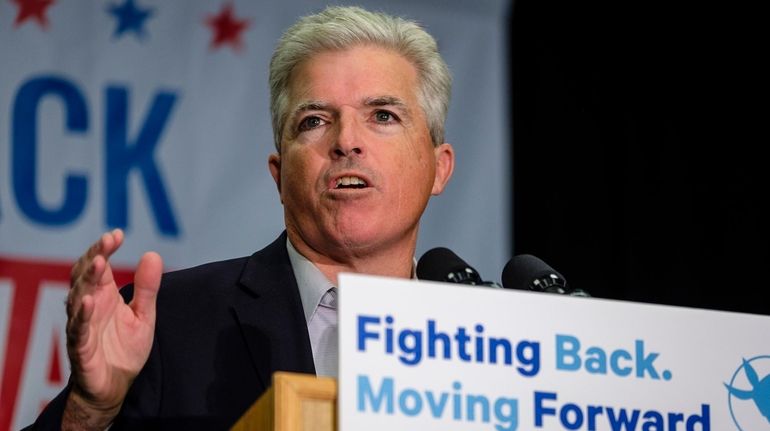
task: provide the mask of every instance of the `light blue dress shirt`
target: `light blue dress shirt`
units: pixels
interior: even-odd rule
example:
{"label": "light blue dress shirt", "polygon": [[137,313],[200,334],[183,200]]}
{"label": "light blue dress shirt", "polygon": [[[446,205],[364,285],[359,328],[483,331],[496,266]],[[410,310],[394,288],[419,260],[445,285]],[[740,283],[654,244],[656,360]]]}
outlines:
{"label": "light blue dress shirt", "polygon": [[[289,257],[298,286],[304,313],[308,327],[313,358],[317,375],[322,376],[338,377],[337,298],[337,289],[313,263],[299,253],[287,238],[286,245]],[[416,260],[413,258],[412,273],[412,279],[416,279]]]}

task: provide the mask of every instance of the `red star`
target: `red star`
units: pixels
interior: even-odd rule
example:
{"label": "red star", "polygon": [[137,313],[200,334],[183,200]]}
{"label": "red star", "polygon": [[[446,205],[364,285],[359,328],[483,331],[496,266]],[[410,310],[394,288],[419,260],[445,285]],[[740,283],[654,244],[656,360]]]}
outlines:
{"label": "red star", "polygon": [[31,18],[36,19],[43,29],[47,29],[48,23],[46,15],[47,8],[51,6],[56,0],[10,0],[18,5],[18,13],[14,23],[15,28],[19,26],[25,21]]}
{"label": "red star", "polygon": [[213,38],[211,44],[211,49],[215,49],[226,44],[230,44],[235,51],[239,51],[242,45],[240,37],[242,32],[250,26],[250,19],[244,19],[240,20],[233,15],[233,7],[231,1],[224,4],[220,12],[216,15],[209,15],[206,20],[206,24],[213,30]]}

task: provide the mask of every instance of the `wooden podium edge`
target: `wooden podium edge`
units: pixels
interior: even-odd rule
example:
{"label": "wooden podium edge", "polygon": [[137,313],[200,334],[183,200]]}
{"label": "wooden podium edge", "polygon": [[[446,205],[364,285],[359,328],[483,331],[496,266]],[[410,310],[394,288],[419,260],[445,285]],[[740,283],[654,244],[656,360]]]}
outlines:
{"label": "wooden podium edge", "polygon": [[232,427],[230,431],[309,431],[334,431],[337,427],[337,383],[335,379],[328,377],[318,377],[308,374],[288,372],[276,372],[273,376],[273,384],[244,414]]}

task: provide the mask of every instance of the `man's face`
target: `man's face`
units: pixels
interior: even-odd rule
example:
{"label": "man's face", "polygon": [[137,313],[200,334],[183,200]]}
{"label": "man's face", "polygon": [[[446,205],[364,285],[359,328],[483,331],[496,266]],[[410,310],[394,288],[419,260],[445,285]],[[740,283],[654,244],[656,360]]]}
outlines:
{"label": "man's face", "polygon": [[316,252],[331,257],[361,256],[416,241],[419,219],[431,194],[440,194],[448,180],[453,167],[453,153],[449,143],[433,148],[424,113],[417,100],[418,78],[414,66],[406,59],[390,50],[372,46],[360,46],[342,51],[322,52],[299,64],[291,76],[288,117],[282,135],[281,154],[269,157],[270,171],[277,183],[284,208],[286,226],[293,240],[298,239]]}

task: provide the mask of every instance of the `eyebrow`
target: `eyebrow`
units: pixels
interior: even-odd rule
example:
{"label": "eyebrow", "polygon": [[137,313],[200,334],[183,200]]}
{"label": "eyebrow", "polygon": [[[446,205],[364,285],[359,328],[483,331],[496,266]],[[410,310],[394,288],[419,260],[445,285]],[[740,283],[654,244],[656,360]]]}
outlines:
{"label": "eyebrow", "polygon": [[314,110],[326,110],[330,104],[322,101],[318,101],[310,100],[311,101],[306,101],[299,104],[295,107],[292,111],[291,117],[296,117],[300,113],[305,111]]}
{"label": "eyebrow", "polygon": [[293,127],[294,123],[296,123],[297,119],[302,113],[306,111],[317,110],[327,110],[329,104],[325,102],[316,100],[309,100],[300,103],[293,108],[287,116],[287,124],[292,125],[289,127]]}
{"label": "eyebrow", "polygon": [[[400,98],[393,96],[378,96],[364,99],[363,105],[369,107],[384,107],[391,106],[400,110],[404,117],[411,118],[411,111],[407,104]],[[297,105],[292,111],[290,118],[293,120],[297,118],[302,112],[311,111],[329,111],[330,103],[318,100],[308,100]]]}
{"label": "eyebrow", "polygon": [[411,110],[405,102],[401,99],[397,97],[393,96],[380,96],[378,97],[368,98],[364,100],[364,105],[371,107],[382,107],[391,106],[396,108],[402,111],[402,115],[411,118]]}

